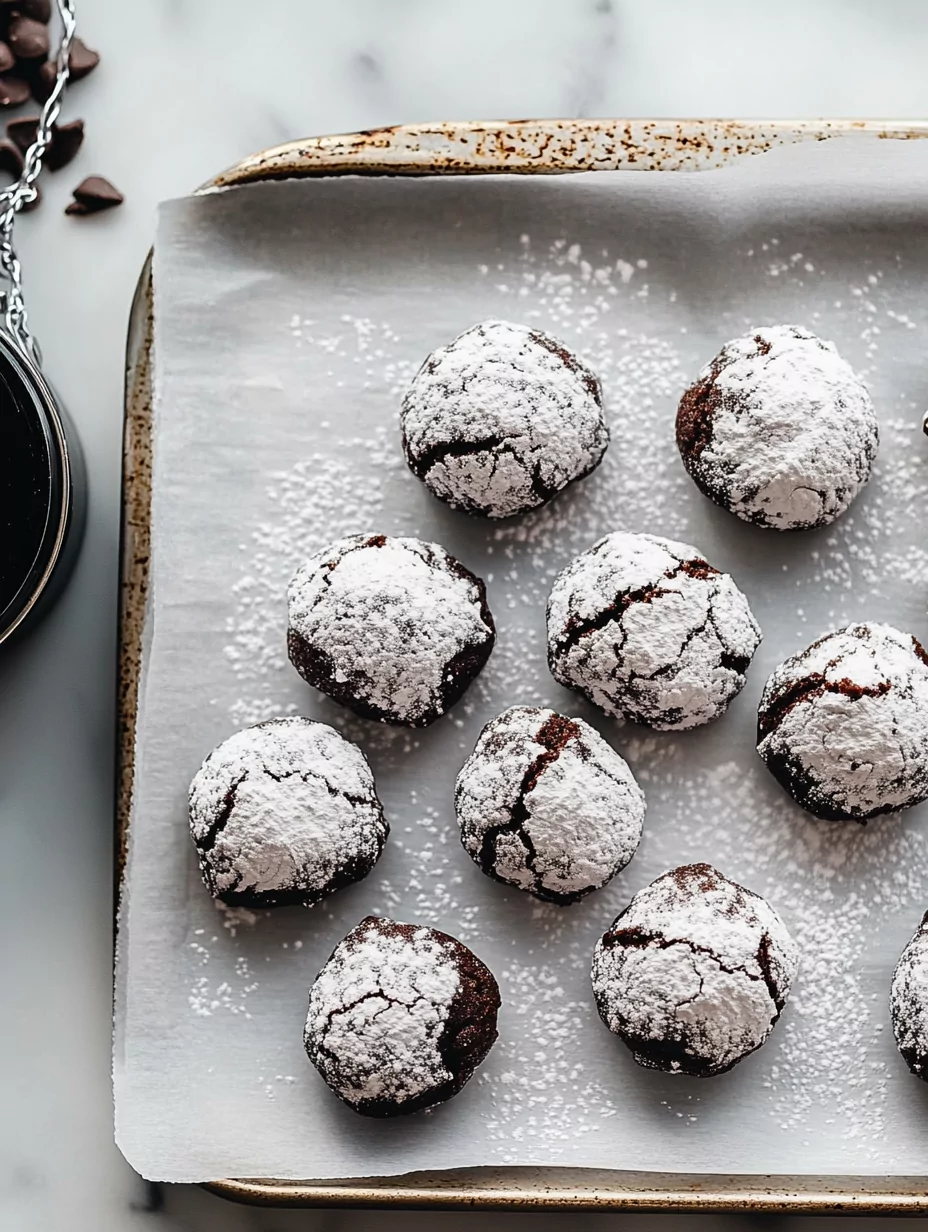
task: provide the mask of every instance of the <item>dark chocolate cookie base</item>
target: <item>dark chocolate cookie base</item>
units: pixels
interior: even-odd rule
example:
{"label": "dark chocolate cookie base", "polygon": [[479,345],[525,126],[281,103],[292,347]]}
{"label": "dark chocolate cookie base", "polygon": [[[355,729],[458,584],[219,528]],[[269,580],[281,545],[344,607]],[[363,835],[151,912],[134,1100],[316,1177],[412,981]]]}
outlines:
{"label": "dark chocolate cookie base", "polygon": [[[528,872],[535,874],[534,863],[538,856],[524,824],[531,818],[524,799],[535,787],[544,770],[556,760],[569,741],[574,740],[577,754],[584,761],[589,755],[589,750],[582,737],[581,729],[574,721],[556,713],[541,724],[534,738],[544,749],[529,765],[519,784],[516,799],[511,810],[511,821],[489,828],[484,834],[480,851],[471,857],[487,876],[499,883],[531,895],[538,900],[560,906],[567,906],[577,902],[601,887],[597,885],[570,892],[560,892],[541,885],[536,878],[532,887],[526,887],[504,877],[497,872],[495,862],[497,840],[504,833],[516,833],[526,848]],[[484,755],[492,754],[492,749],[488,744]]]}
{"label": "dark chocolate cookie base", "polygon": [[[357,691],[364,686],[359,677],[338,680],[331,657],[321,648],[311,644],[290,627],[288,631],[288,653],[292,664],[307,683],[338,703],[363,718],[386,724],[416,728],[428,727],[440,718],[460,700],[487,662],[495,644],[495,630],[481,643],[466,647],[457,653],[447,666],[438,704],[412,719],[393,710],[384,709],[371,703]],[[488,607],[484,618],[493,630]]]}
{"label": "dark chocolate cookie base", "polygon": [[784,754],[769,754],[761,757],[768,769],[779,784],[803,810],[820,820],[838,822],[853,822],[864,825],[872,818],[905,810],[920,802],[917,798],[898,805],[882,806],[867,810],[850,810],[841,806],[831,797],[824,793],[822,789],[794,759]]}
{"label": "dark chocolate cookie base", "polygon": [[506,522],[544,506],[572,485],[586,478],[598,468],[604,456],[608,437],[598,456],[588,467],[559,484],[546,483],[542,478],[540,464],[536,464],[532,472],[531,489],[534,499],[503,517],[494,514],[491,506],[463,497],[453,498],[447,494],[436,490],[428,480],[433,467],[451,457],[470,456],[486,452],[501,454],[513,451],[507,439],[502,437],[493,437],[475,441],[459,440],[441,442],[417,454],[413,453],[404,431],[402,441],[405,459],[411,472],[425,484],[431,494],[451,508],[475,517],[493,517],[495,521]]}
{"label": "dark chocolate cookie base", "polygon": [[[235,888],[222,891],[218,889],[216,878],[217,870],[207,859],[207,854],[214,849],[217,840],[227,825],[235,805],[236,792],[244,779],[238,779],[226,794],[222,807],[206,834],[194,843],[197,854],[201,876],[211,896],[231,907],[262,909],[295,905],[312,907],[330,894],[364,879],[371,872],[381,855],[390,831],[389,823],[384,815],[382,804],[375,790],[371,791],[370,797],[358,798],[342,793],[351,804],[372,806],[379,814],[383,829],[376,851],[370,859],[352,859],[345,862],[321,889],[311,891],[295,886],[260,892],[251,890],[240,891]],[[256,728],[273,725],[275,721],[271,720],[266,724],[256,724]]]}
{"label": "dark chocolate cookie base", "polygon": [[[922,794],[917,793],[902,803],[865,809],[851,809],[841,805],[822,788],[799,762],[787,753],[759,754],[776,780],[805,811],[820,819],[830,821],[850,821],[865,825],[869,819],[913,807],[928,797],[928,777]],[[767,736],[776,731],[780,724],[798,704],[809,702],[826,693],[838,693],[854,701],[862,697],[883,696],[891,687],[886,680],[875,686],[861,685],[847,678],[829,682],[821,673],[810,673],[772,697],[758,709],[757,732],[757,746]],[[913,652],[928,665],[928,654],[913,635]],[[829,638],[830,634],[812,643],[805,654],[817,648]]]}
{"label": "dark chocolate cookie base", "polygon": [[[360,673],[341,672],[345,679],[339,679],[332,659],[323,647],[308,640],[290,626],[287,636],[288,654],[292,664],[307,683],[363,718],[387,724],[417,728],[427,728],[459,701],[485,665],[494,647],[496,638],[495,624],[487,602],[485,582],[452,557],[449,565],[432,563],[473,585],[477,590],[480,616],[488,631],[482,640],[463,647],[449,660],[444,673],[440,694],[435,705],[414,719],[371,703],[365,695],[365,682]],[[377,546],[377,540],[384,542],[385,536],[374,536],[361,546]]]}
{"label": "dark chocolate cookie base", "polygon": [[[787,532],[810,530],[830,523],[833,519],[824,516],[814,523],[801,526],[773,527],[763,514],[734,509],[729,484],[730,475],[720,463],[716,463],[715,472],[703,463],[702,454],[713,440],[713,422],[717,413],[725,405],[725,396],[718,388],[717,379],[727,365],[717,356],[710,366],[708,373],[685,391],[678,406],[676,421],[676,441],[684,467],[702,494],[728,512],[752,524]],[[757,348],[756,356],[761,357],[769,352],[771,345],[758,334],[753,338]],[[746,488],[745,495],[749,500],[759,490],[759,486],[752,491]]]}
{"label": "dark chocolate cookie base", "polygon": [[320,890],[310,891],[297,887],[276,889],[271,891],[235,890],[217,891],[213,871],[200,859],[201,874],[212,897],[231,907],[243,907],[258,910],[290,906],[313,907],[331,894],[359,882],[368,876],[380,857],[388,833],[387,829],[374,857],[369,860],[353,860],[345,863]]}
{"label": "dark chocolate cookie base", "polygon": [[[452,1075],[450,1080],[432,1087],[407,1100],[377,1099],[352,1101],[330,1086],[335,1095],[360,1115],[380,1119],[404,1116],[444,1102],[460,1092],[486,1057],[498,1037],[497,1016],[501,1001],[498,985],[490,969],[458,940],[436,929],[429,929],[432,934],[452,947],[460,977],[460,986],[452,1001],[449,1014],[438,1042],[438,1049],[445,1067]],[[411,939],[420,926],[378,921],[379,929],[385,934]],[[378,917],[369,917],[359,923],[360,928]]]}
{"label": "dark chocolate cookie base", "polygon": [[[680,561],[653,584],[636,590],[619,591],[611,603],[594,616],[581,620],[574,615],[570,617],[556,638],[548,640],[548,666],[554,678],[583,697],[598,709],[603,709],[591,689],[566,679],[561,667],[566,654],[591,632],[602,630],[611,623],[620,621],[625,612],[635,604],[646,604],[670,592],[660,585],[663,580],[671,580],[680,574],[704,581],[721,572],[701,558],[695,557]],[[652,709],[646,714],[642,708],[622,703],[636,699],[636,679],[633,675],[623,689],[623,698],[612,701],[615,709],[624,719],[646,727],[658,725],[673,730],[686,715],[681,707],[656,712]],[[741,677],[741,682],[715,716],[720,717],[743,688],[752,657],[723,652],[719,665],[732,671]],[[690,631],[681,648],[681,653],[693,638],[704,630],[701,626]],[[646,678],[647,683],[669,670],[665,668]]]}
{"label": "dark chocolate cookie base", "polygon": [[[730,1071],[745,1058],[763,1046],[767,1036],[758,1044],[726,1063],[696,1054],[686,1048],[681,1040],[645,1037],[629,1030],[620,1030],[615,1033],[633,1054],[634,1061],[642,1067],[700,1078],[716,1076]],[[627,912],[627,908],[617,918],[601,939],[604,946],[635,947],[686,945],[694,952],[707,954],[724,970],[725,966],[711,948],[697,943],[683,936],[667,940],[660,934],[637,927],[619,927]],[[757,953],[758,967],[776,1011],[767,1034],[778,1022],[786,1002],[776,982],[770,961],[770,935],[764,932]],[[672,875],[679,877],[698,874],[706,891],[718,884],[718,875],[711,865],[700,863],[675,869]],[[594,1000],[603,1023],[608,1026],[609,1006],[606,998],[594,987]]]}
{"label": "dark chocolate cookie base", "polygon": [[[492,517],[492,509],[487,505],[463,498],[454,499],[433,489],[429,483],[429,473],[433,467],[449,458],[471,456],[481,453],[514,453],[507,437],[493,436],[475,440],[462,437],[434,442],[417,451],[413,449],[403,426],[401,446],[410,471],[427,486],[433,496],[455,509],[473,516]],[[540,463],[533,468],[531,487],[534,501],[497,520],[506,521],[523,515],[546,504],[572,484],[589,476],[601,463],[610,440],[608,425],[600,417],[600,429],[596,445],[597,455],[588,467],[558,484],[546,483],[541,476]],[[598,378],[568,348],[543,331],[533,330],[530,334],[531,340],[557,357],[570,372],[578,377],[601,411],[603,406],[602,388]],[[432,361],[431,355],[421,367],[428,368]]]}

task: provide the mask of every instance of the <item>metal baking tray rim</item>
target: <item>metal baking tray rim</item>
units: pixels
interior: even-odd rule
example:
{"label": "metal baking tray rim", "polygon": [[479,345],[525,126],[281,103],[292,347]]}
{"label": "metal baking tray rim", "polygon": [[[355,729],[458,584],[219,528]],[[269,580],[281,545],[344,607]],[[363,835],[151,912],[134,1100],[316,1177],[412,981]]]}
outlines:
{"label": "metal baking tray rim", "polygon": [[[928,121],[827,119],[813,120],[552,120],[440,122],[297,140],[250,156],[214,177],[198,191],[209,192],[269,179],[340,175],[553,174],[595,170],[699,171],[719,168],[778,146],[833,139],[919,139],[928,137]],[[222,1179],[205,1185],[211,1192],[245,1204],[298,1207],[376,1207],[590,1212],[643,1211],[925,1215],[928,1211],[928,1179],[919,1177],[751,1176],[508,1167],[342,1180]],[[116,810],[116,897],[125,861],[133,775],[135,727],[149,571],[150,535],[153,313],[151,253],[140,274],[130,316],[125,377],[119,638]]]}

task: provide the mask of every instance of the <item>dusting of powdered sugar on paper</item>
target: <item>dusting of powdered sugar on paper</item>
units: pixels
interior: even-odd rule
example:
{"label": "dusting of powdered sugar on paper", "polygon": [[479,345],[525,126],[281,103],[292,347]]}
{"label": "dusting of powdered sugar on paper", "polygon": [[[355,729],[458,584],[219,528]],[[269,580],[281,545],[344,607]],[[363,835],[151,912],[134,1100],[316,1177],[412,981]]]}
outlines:
{"label": "dusting of powdered sugar on paper", "polygon": [[[889,1067],[878,1046],[889,1022],[883,1006],[870,1002],[864,967],[880,908],[921,913],[928,840],[906,817],[880,821],[865,829],[818,823],[762,787],[767,773],[751,751],[733,760],[714,750],[703,765],[684,736],[615,727],[587,708],[583,712],[627,757],[661,823],[645,830],[641,853],[613,883],[574,908],[529,904],[532,945],[516,946],[496,969],[509,1022],[485,1070],[475,1080],[487,1100],[482,1121],[499,1163],[518,1163],[534,1141],[575,1163],[571,1144],[587,1139],[622,1111],[614,1084],[576,1044],[600,1026],[587,984],[578,996],[572,972],[588,969],[594,938],[651,876],[688,859],[712,858],[724,873],[764,896],[781,912],[801,949],[802,965],[789,1005],[770,1042],[739,1070],[757,1065],[768,1093],[762,1113],[799,1140],[824,1118],[835,1138],[854,1141],[875,1170],[892,1165],[885,1139]],[[456,748],[462,765],[484,720],[511,703],[546,705],[573,712],[546,669],[543,621],[537,620],[555,577],[571,557],[614,528],[696,539],[704,514],[673,443],[673,415],[680,393],[721,344],[755,323],[757,310],[733,310],[698,351],[678,321],[667,330],[637,325],[636,303],[675,305],[677,291],[652,271],[656,259],[621,251],[585,250],[566,239],[538,250],[525,235],[520,256],[473,270],[490,314],[544,329],[576,349],[602,380],[613,439],[598,471],[545,506],[517,520],[484,527],[486,566],[465,558],[487,580],[500,636],[490,663],[447,722],[462,725]],[[324,323],[299,315],[289,326],[294,344],[363,370],[360,387],[393,404],[368,435],[342,434],[336,413],[325,426],[331,440],[267,477],[265,512],[257,525],[239,528],[241,565],[228,620],[226,656],[241,693],[228,714],[230,727],[303,708],[286,656],[284,592],[297,563],[332,539],[371,527],[444,541],[449,516],[396,515],[397,504],[413,498],[416,482],[403,465],[395,409],[426,351],[387,323],[357,318]],[[862,261],[862,272],[834,300],[828,312],[846,322],[849,338],[835,340],[873,390],[883,438],[870,486],[838,523],[808,540],[801,557],[773,548],[767,566],[784,628],[794,629],[793,651],[831,627],[864,615],[892,583],[928,590],[928,553],[913,517],[928,506],[928,474],[913,406],[880,401],[884,335],[916,327],[893,303],[890,276]],[[449,802],[412,789],[389,839],[404,876],[370,875],[366,908],[423,923],[440,922],[478,952],[491,924],[469,891],[467,859],[449,822]],[[732,252],[731,260],[796,301],[821,278],[832,278],[814,252],[781,254],[774,238]],[[653,1102],[677,1133],[698,1131],[715,1096],[689,1081],[654,1088]],[[417,737],[328,711],[325,716],[370,750],[374,744],[398,758],[415,754]],[[722,723],[751,726],[754,717],[747,701]],[[802,323],[828,338],[828,323],[813,309]],[[754,703],[764,675],[755,665],[748,677]],[[333,377],[333,407],[341,380]]]}

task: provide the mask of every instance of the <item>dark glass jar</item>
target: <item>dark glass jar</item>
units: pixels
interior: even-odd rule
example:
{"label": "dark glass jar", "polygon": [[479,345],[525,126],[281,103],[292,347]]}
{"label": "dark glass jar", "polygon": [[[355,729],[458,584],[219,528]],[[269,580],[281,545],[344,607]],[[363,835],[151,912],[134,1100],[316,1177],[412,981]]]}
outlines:
{"label": "dark glass jar", "polygon": [[78,553],[83,530],[86,488],[83,460],[74,429],[34,360],[0,329],[0,644],[27,631],[50,606],[65,584]]}

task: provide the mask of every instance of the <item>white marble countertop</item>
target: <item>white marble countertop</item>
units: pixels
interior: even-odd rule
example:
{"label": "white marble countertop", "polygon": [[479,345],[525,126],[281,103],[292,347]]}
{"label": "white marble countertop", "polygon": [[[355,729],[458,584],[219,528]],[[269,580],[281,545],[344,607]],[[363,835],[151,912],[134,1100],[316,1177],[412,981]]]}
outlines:
{"label": "white marble countertop", "polygon": [[[0,869],[8,928],[0,953],[4,1007],[0,1028],[0,1227],[16,1232],[129,1232],[133,1229],[253,1230],[423,1227],[522,1227],[522,1217],[262,1212],[231,1207],[197,1189],[156,1190],[135,1178],[112,1144],[110,1076],[112,752],[123,347],[131,293],[153,233],[156,202],[185,192],[245,154],[295,137],[420,120],[518,116],[927,116],[928,86],[924,63],[928,7],[915,1],[783,0],[772,8],[724,0],[695,5],[674,0],[400,0],[262,0],[77,0],[82,35],[104,55],[101,67],[66,99],[65,116],[87,120],[86,144],[71,167],[45,179],[45,205],[20,223],[19,238],[33,323],[45,353],[46,368],[79,423],[92,483],[87,541],[74,583],[55,613],[31,639],[0,658],[0,817],[4,846]],[[126,205],[109,215],[83,220],[63,217],[71,187],[90,172],[106,175],[126,194]],[[646,1219],[598,1218],[596,1227],[643,1228]],[[538,1215],[533,1227],[573,1227],[583,1220]],[[711,1221],[689,1218],[692,1232]]]}

